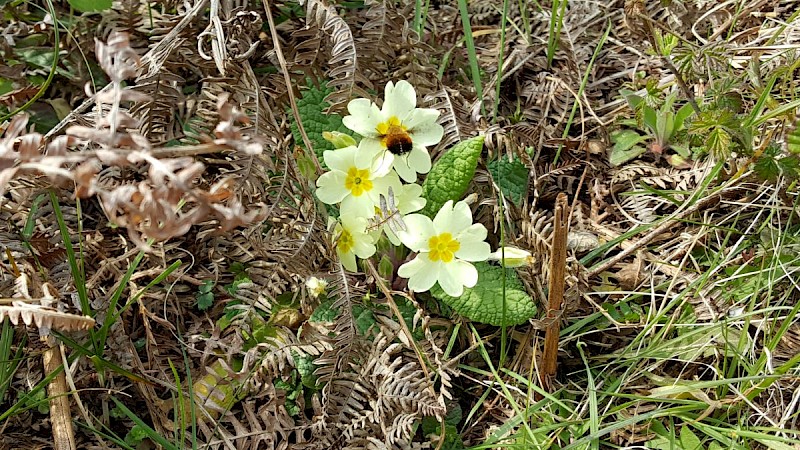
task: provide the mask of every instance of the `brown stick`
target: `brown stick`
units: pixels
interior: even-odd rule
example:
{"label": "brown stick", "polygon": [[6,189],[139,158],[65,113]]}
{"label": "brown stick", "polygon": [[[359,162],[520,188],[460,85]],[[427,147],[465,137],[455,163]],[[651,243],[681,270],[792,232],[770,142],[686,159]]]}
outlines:
{"label": "brown stick", "polygon": [[[65,373],[65,369],[60,371],[52,381],[48,384],[47,389],[50,407],[50,415],[53,438],[53,448],[56,450],[76,450],[76,445],[71,414]],[[62,363],[61,353],[59,347],[60,344],[55,344],[43,353],[43,359],[44,371],[46,376],[57,370],[61,367]]]}
{"label": "brown stick", "polygon": [[547,319],[551,321],[546,330],[540,376],[540,383],[545,390],[549,391],[552,386],[552,382],[557,370],[557,359],[559,343],[560,323],[559,319],[563,301],[565,286],[565,276],[569,212],[568,200],[566,193],[560,193],[556,200],[554,216],[554,232],[551,247],[550,272]]}

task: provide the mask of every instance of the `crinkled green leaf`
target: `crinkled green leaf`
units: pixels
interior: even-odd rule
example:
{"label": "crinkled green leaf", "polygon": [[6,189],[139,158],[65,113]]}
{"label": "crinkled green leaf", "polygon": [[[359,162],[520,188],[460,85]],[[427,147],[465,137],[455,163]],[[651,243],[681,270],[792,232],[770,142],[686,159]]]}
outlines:
{"label": "crinkled green leaf", "polygon": [[516,205],[520,205],[527,188],[529,173],[528,169],[517,159],[512,161],[502,158],[488,163],[488,168],[491,174],[504,196],[508,198]]}
{"label": "crinkled green leaf", "polygon": [[524,322],[535,315],[536,307],[532,299],[526,292],[524,287],[512,269],[505,269],[505,317],[503,317],[503,278],[504,272],[501,267],[482,262],[474,263],[479,275],[477,285],[472,288],[465,288],[464,293],[459,297],[451,297],[444,292],[438,284],[431,289],[432,295],[452,308],[457,312],[473,321],[498,326],[507,326],[516,325]]}
{"label": "crinkled green leaf", "polygon": [[90,12],[103,11],[112,8],[112,0],[68,0],[68,3],[75,9],[82,12]]}
{"label": "crinkled green leaf", "polygon": [[[302,97],[297,100],[297,105],[303,125],[316,155],[324,168],[323,151],[335,149],[334,145],[323,137],[323,132],[338,132],[351,135],[351,131],[342,124],[342,118],[335,114],[325,114],[326,109],[331,105],[323,99],[333,91],[323,82],[319,87],[310,82],[308,88],[301,91]],[[304,144],[298,128],[290,112],[289,114],[292,119],[290,125],[295,142],[303,148]]]}
{"label": "crinkled green leaf", "polygon": [[357,330],[360,335],[366,335],[369,330],[372,326],[376,324],[376,320],[372,311],[368,308],[364,307],[360,305],[353,305],[352,309],[355,322]]}
{"label": "crinkled green leaf", "polygon": [[295,366],[301,378],[301,381],[304,386],[312,389],[317,387],[317,378],[314,374],[316,367],[314,364],[314,357],[310,355],[302,355],[296,352],[291,352],[295,363]]}
{"label": "crinkled green leaf", "polygon": [[321,303],[315,309],[307,321],[314,323],[329,323],[335,321],[337,316],[339,315],[339,311],[333,307],[334,301],[332,298]]}
{"label": "crinkled green leaf", "polygon": [[427,200],[426,207],[420,212],[432,218],[448,200],[459,201],[465,193],[471,180],[474,176],[480,154],[483,147],[484,137],[479,136],[458,143],[440,157],[433,166],[422,185],[423,191],[421,196]]}

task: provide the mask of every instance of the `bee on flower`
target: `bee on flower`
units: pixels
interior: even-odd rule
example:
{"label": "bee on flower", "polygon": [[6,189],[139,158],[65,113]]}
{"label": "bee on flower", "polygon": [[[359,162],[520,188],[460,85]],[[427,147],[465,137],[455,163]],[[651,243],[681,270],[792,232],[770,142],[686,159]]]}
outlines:
{"label": "bee on flower", "polygon": [[396,84],[390,82],[386,85],[383,106],[379,109],[376,104],[367,99],[355,99],[348,103],[349,115],[343,118],[343,125],[362,136],[359,146],[358,164],[365,165],[377,158],[380,165],[395,169],[400,178],[409,183],[416,181],[418,173],[428,173],[432,164],[427,147],[437,144],[443,137],[443,127],[436,122],[440,114],[436,109],[416,108],[416,93],[412,85],[406,81],[400,81]]}

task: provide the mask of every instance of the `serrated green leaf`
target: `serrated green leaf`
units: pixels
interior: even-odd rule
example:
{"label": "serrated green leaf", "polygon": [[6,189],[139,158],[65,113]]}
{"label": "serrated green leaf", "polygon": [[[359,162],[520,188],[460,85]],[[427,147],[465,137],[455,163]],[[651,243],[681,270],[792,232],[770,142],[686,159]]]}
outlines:
{"label": "serrated green leaf", "polygon": [[[339,132],[344,134],[351,135],[351,131],[342,124],[342,118],[335,114],[325,114],[326,109],[331,105],[323,99],[334,90],[327,87],[327,83],[321,83],[319,87],[309,82],[309,87],[301,91],[302,97],[297,100],[297,105],[303,125],[319,162],[324,166],[322,155],[325,150],[335,150],[335,146],[323,137],[324,132]],[[291,114],[288,115],[292,118],[290,125],[295,142],[302,147],[305,147],[296,123]]]}
{"label": "serrated green leaf", "polygon": [[516,205],[520,205],[527,188],[529,172],[527,168],[518,160],[510,161],[502,158],[491,162],[487,165],[489,170],[504,196],[508,198]]}
{"label": "serrated green leaf", "polygon": [[725,159],[731,154],[731,135],[724,129],[720,127],[714,127],[709,133],[705,141],[707,152],[718,159]]}
{"label": "serrated green leaf", "polygon": [[791,155],[778,159],[777,162],[778,166],[783,174],[790,179],[797,179],[800,172],[800,159],[798,159],[797,155]]}
{"label": "serrated green leaf", "polygon": [[754,171],[758,177],[762,179],[762,180],[775,181],[780,174],[781,170],[776,160],[772,157],[763,157],[758,159],[754,165]]}
{"label": "serrated green leaf", "polygon": [[479,136],[461,142],[457,144],[439,158],[433,166],[422,185],[423,191],[421,196],[427,200],[426,207],[420,212],[432,218],[448,200],[457,201],[461,199],[474,175],[483,146],[484,136]]}
{"label": "serrated green leaf", "polygon": [[437,283],[431,290],[432,295],[452,308],[461,315],[473,321],[499,326],[510,326],[522,323],[535,315],[536,311],[536,306],[513,270],[505,269],[505,317],[503,317],[503,280],[504,272],[501,267],[478,261],[475,265],[479,275],[477,285],[472,288],[465,288],[463,294],[459,297],[452,297],[446,294]]}
{"label": "serrated green leaf", "polygon": [[69,4],[75,9],[82,12],[90,12],[103,11],[111,8],[112,4],[112,0],[68,0]]}

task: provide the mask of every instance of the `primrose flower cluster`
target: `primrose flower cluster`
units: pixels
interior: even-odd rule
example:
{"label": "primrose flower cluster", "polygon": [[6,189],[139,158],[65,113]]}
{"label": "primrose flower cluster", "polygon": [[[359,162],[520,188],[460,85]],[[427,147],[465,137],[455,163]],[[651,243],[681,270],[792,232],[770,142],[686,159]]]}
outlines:
{"label": "primrose flower cluster", "polygon": [[368,99],[354,99],[348,105],[349,115],[343,118],[344,125],[362,137],[359,143],[324,152],[323,157],[329,170],[317,180],[317,197],[325,204],[339,204],[340,217],[330,223],[337,252],[344,267],[352,272],[357,270],[356,258],[367,259],[375,254],[377,241],[384,235],[395,245],[403,244],[416,254],[415,258],[399,267],[398,276],[408,279],[409,289],[416,292],[428,291],[436,282],[449,295],[456,297],[463,293],[463,288],[476,286],[478,273],[472,262],[490,259],[490,247],[485,241],[488,232],[482,224],[473,224],[471,211],[466,203],[447,201],[433,219],[421,214],[413,214],[425,207],[426,201],[422,196],[422,187],[416,183],[418,174],[428,174],[432,165],[428,147],[436,144],[443,138],[443,127],[436,123],[439,113],[436,109],[417,108],[416,91],[407,81],[386,84],[384,101],[381,108]]}

